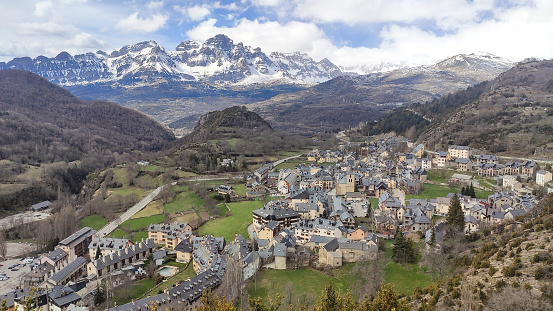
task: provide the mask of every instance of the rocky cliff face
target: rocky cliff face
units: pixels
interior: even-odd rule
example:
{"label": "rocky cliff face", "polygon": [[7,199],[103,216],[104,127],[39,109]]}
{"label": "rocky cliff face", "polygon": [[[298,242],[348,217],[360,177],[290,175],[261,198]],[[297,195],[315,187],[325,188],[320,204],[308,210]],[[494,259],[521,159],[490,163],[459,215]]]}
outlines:
{"label": "rocky cliff face", "polygon": [[191,81],[206,82],[224,85],[233,84],[246,85],[263,82],[281,81],[285,83],[307,84],[324,82],[342,74],[339,68],[326,59],[318,63],[305,54],[297,53],[274,53],[267,55],[258,48],[253,48],[240,43],[236,44],[225,35],[218,35],[202,43],[188,40],[178,45],[176,51],[168,52],[154,41],[148,41],[126,46],[109,54],[101,51],[73,56],[64,51],[53,58],[41,56],[34,59],[27,57],[14,59],[6,63],[0,63],[0,69],[23,69],[38,74],[57,84],[66,85],[84,85],[92,83],[117,82],[125,84],[148,83],[156,83],[162,81]]}

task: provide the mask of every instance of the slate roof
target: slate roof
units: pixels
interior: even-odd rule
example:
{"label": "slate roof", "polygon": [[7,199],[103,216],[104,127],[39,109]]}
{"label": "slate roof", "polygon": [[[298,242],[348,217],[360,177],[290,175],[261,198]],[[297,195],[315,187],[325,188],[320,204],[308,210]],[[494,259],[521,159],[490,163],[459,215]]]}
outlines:
{"label": "slate roof", "polygon": [[80,242],[80,240],[82,240],[93,235],[96,231],[88,227],[85,227],[72,234],[63,240],[59,242],[59,245],[69,246],[69,245]]}
{"label": "slate roof", "polygon": [[38,210],[48,208],[52,203],[49,201],[42,201],[44,202],[37,203],[31,206],[32,209],[34,210]]}
{"label": "slate roof", "polygon": [[56,263],[61,260],[67,257],[67,253],[61,249],[59,248],[57,248],[47,254],[46,257]]}
{"label": "slate roof", "polygon": [[464,218],[464,222],[467,223],[478,224],[478,222],[475,217],[474,217],[470,215],[466,215]]}
{"label": "slate roof", "polygon": [[286,257],[286,250],[287,248],[285,244],[283,243],[278,243],[274,245],[274,256],[277,257]]}
{"label": "slate roof", "polygon": [[260,217],[265,219],[278,220],[284,219],[292,217],[298,217],[300,216],[298,212],[292,210],[281,208],[264,207],[259,209],[252,211],[252,213]]}
{"label": "slate roof", "polygon": [[131,241],[127,239],[114,238],[104,237],[99,237],[93,236],[88,248],[91,249],[96,249],[99,247],[100,249],[119,250],[125,248],[125,246]]}
{"label": "slate roof", "polygon": [[323,246],[326,250],[330,252],[331,251],[337,251],[335,250],[339,249],[339,244],[337,239],[334,239],[332,240]]}
{"label": "slate roof", "polygon": [[81,300],[81,298],[73,289],[68,286],[55,286],[48,294],[50,302],[61,308],[68,306],[73,303],[77,302]]}
{"label": "slate roof", "polygon": [[58,283],[81,267],[86,265],[87,262],[85,258],[81,257],[78,257],[57,273],[53,275],[50,279],[51,280],[56,283]]}

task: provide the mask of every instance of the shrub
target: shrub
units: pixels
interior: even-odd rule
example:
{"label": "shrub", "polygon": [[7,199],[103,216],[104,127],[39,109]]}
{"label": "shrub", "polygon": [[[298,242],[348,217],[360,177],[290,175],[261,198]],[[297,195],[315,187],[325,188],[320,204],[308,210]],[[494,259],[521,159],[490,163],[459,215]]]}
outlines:
{"label": "shrub", "polygon": [[536,280],[539,280],[544,278],[545,274],[545,270],[540,266],[538,266],[535,270],[534,272],[534,276]]}
{"label": "shrub", "polygon": [[494,266],[490,266],[488,272],[490,276],[493,276],[497,271],[497,270]]}

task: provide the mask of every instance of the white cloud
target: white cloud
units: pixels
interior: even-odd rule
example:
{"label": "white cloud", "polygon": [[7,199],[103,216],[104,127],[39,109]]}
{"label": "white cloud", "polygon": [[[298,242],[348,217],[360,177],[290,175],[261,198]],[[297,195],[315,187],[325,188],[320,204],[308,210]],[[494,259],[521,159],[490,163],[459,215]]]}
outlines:
{"label": "white cloud", "polygon": [[193,21],[199,21],[203,20],[208,16],[209,16],[211,12],[209,8],[199,6],[196,6],[192,7],[186,8],[186,13],[187,17],[191,19]]}
{"label": "white cloud", "polygon": [[191,39],[196,40],[203,41],[220,33],[224,33],[236,42],[242,42],[247,45],[261,48],[266,53],[275,51],[284,52],[291,52],[300,51],[302,52],[311,51],[323,41],[330,42],[324,38],[324,34],[315,24],[293,21],[285,24],[281,24],[277,22],[261,22],[257,20],[252,21],[245,19],[240,20],[235,27],[215,27],[216,19],[209,19],[196,27],[188,31],[187,34]]}
{"label": "white cloud", "polygon": [[281,0],[252,0],[252,4],[255,6],[274,7],[278,6],[281,4]]}
{"label": "white cloud", "polygon": [[58,37],[65,37],[75,32],[78,29],[74,26],[69,24],[60,24],[50,21],[46,23],[23,23],[18,25],[16,32],[21,35],[25,36]]}
{"label": "white cloud", "polygon": [[323,23],[333,23],[337,22],[352,25],[389,22],[396,23],[402,22],[411,23],[420,20],[433,20],[446,27],[454,25],[460,25],[466,22],[477,18],[479,13],[494,8],[494,0],[473,1],[459,0],[394,0],[378,1],[356,0],[330,0],[326,1],[312,0],[298,0],[292,14],[296,17]]}
{"label": "white cloud", "polygon": [[149,2],[146,4],[146,8],[150,10],[158,10],[164,7],[164,1],[151,1],[153,2]]}
{"label": "white cloud", "polygon": [[36,17],[43,18],[50,16],[53,14],[53,6],[52,2],[48,1],[43,1],[35,3],[35,7],[33,13]]}
{"label": "white cloud", "polygon": [[64,41],[64,45],[67,46],[70,51],[74,50],[76,54],[77,53],[87,49],[89,51],[94,50],[99,50],[108,48],[109,46],[107,42],[102,40],[99,40],[92,35],[87,33],[82,32],[77,34],[72,38],[68,40]]}
{"label": "white cloud", "polygon": [[165,15],[159,14],[154,15],[149,18],[145,18],[139,17],[139,13],[136,12],[117,22],[115,28],[124,32],[135,32],[150,33],[155,32],[164,27],[169,18],[169,17]]}

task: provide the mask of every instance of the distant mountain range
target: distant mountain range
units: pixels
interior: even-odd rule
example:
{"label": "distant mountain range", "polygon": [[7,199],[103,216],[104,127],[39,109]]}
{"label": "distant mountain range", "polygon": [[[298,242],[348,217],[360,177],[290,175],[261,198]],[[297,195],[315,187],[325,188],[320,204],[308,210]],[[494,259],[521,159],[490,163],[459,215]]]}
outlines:
{"label": "distant mountain range", "polygon": [[[185,41],[178,45],[175,51],[168,52],[152,40],[127,46],[108,54],[101,51],[72,56],[64,51],[52,59],[42,56],[33,59],[24,57],[0,64],[0,69],[14,68],[28,70],[64,87],[82,99],[111,101],[142,111],[176,131],[180,129],[191,130],[202,113],[239,105],[247,105],[272,123],[275,129],[304,134],[339,128],[348,128],[361,122],[372,121],[396,106],[430,100],[495,77],[513,66],[512,62],[487,53],[478,53],[451,57],[434,65],[414,67],[404,67],[391,71],[384,71],[398,66],[391,64],[367,65],[363,68],[341,68],[326,59],[317,62],[305,54],[273,52],[269,54],[241,43],[236,44],[225,35],[218,35],[203,42]],[[366,75],[358,75],[359,72],[373,72]]]}
{"label": "distant mountain range", "polygon": [[52,59],[42,56],[32,59],[28,57],[17,58],[5,63],[0,63],[0,69],[24,69],[44,77],[54,83],[66,86],[95,83],[116,82],[126,85],[139,85],[143,83],[155,84],[165,81],[199,81],[222,85],[237,84],[245,85],[275,81],[283,83],[320,83],[344,74],[339,68],[327,59],[317,62],[305,54],[273,52],[267,55],[258,48],[236,44],[225,35],[218,35],[202,43],[189,40],[183,42],[176,47],[176,51],[168,52],[154,41],[148,41],[126,46],[109,54],[102,51],[71,56],[68,52],[62,52]]}
{"label": "distant mountain range", "polygon": [[297,133],[311,133],[324,130],[342,129],[357,125],[361,122],[373,121],[394,108],[418,102],[425,102],[491,79],[512,67],[512,62],[487,53],[476,53],[478,54],[457,55],[433,65],[399,69],[388,72],[382,72],[359,76],[342,76],[298,92],[282,94],[265,101],[252,104],[251,109],[257,112],[273,124],[276,129],[289,129]]}

